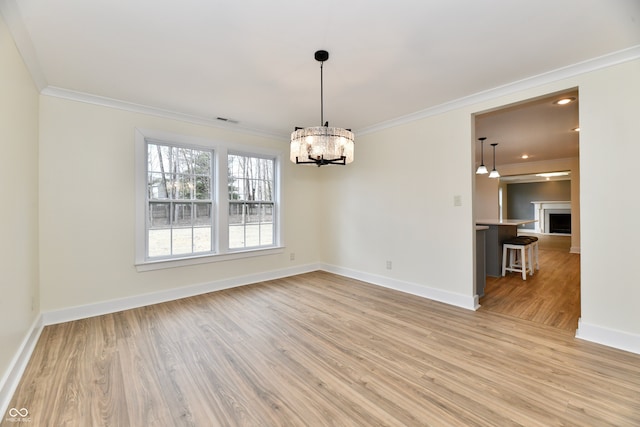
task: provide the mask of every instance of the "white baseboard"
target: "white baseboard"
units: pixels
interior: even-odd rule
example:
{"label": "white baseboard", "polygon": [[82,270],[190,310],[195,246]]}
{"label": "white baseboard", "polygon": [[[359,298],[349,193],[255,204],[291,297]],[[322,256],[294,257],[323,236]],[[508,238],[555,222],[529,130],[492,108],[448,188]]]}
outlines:
{"label": "white baseboard", "polygon": [[42,317],[44,325],[49,325],[87,318],[160,303],[166,302],[245,285],[306,273],[320,269],[319,264],[309,264],[291,268],[264,272],[255,274],[220,280],[207,283],[182,287],[136,296],[79,306],[43,312]]}
{"label": "white baseboard", "polygon": [[394,279],[387,277],[344,268],[332,265],[322,264],[321,270],[363,281],[372,284],[396,290],[429,299],[459,307],[475,311],[479,306],[476,302],[476,298],[471,295],[464,295],[450,292],[426,286]]}
{"label": "white baseboard", "polygon": [[578,328],[576,332],[576,338],[577,338],[634,353],[640,354],[640,335],[630,333],[612,329],[584,322],[581,318],[578,323]]}
{"label": "white baseboard", "polygon": [[15,355],[11,361],[7,370],[0,380],[0,417],[3,417],[7,410],[10,402],[29,361],[32,353],[43,329],[42,316],[38,315],[27,332]]}

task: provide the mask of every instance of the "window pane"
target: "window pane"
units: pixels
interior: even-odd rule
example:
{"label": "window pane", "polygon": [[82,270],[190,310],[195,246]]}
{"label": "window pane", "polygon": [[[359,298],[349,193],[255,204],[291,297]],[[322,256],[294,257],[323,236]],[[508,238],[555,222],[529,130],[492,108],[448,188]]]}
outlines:
{"label": "window pane", "polygon": [[199,200],[207,199],[211,199],[211,179],[207,176],[195,176],[195,198]]}
{"label": "window pane", "polygon": [[173,226],[179,226],[179,227],[192,225],[192,203],[173,203]]}
{"label": "window pane", "polygon": [[148,182],[149,192],[149,199],[167,199],[170,197],[171,189],[173,186],[171,174],[154,173],[150,173]]}
{"label": "window pane", "polygon": [[170,218],[170,203],[151,202],[149,205],[149,226],[152,228],[165,227],[169,227],[171,223]]}
{"label": "window pane", "polygon": [[154,230],[148,230],[148,240],[147,244],[149,257],[154,257],[167,256],[171,255],[171,229],[156,229]]}
{"label": "window pane", "polygon": [[228,218],[229,224],[233,225],[242,224],[244,221],[244,214],[243,216],[244,208],[244,204],[236,202],[229,202],[229,216]]}
{"label": "window pane", "polygon": [[174,153],[175,172],[179,173],[192,174],[194,169],[194,150],[187,148],[180,148],[176,147]]}
{"label": "window pane", "polygon": [[194,150],[194,166],[193,164],[194,169],[192,173],[199,175],[210,176],[212,172],[212,159],[211,152],[209,151]]}
{"label": "window pane", "polygon": [[273,221],[273,206],[269,204],[261,204],[260,207],[260,220],[262,223],[271,222]]}
{"label": "window pane", "polygon": [[171,153],[171,147],[163,145],[149,144],[148,147],[148,172],[168,172],[172,169],[170,167]]}
{"label": "window pane", "polygon": [[252,247],[260,245],[259,232],[259,227],[260,228],[259,224],[247,224],[245,228],[246,228],[245,233],[245,247]]}
{"label": "window pane", "polygon": [[261,224],[260,243],[261,246],[266,245],[270,245],[274,244],[273,235],[273,224],[271,223],[263,223],[265,224]]}
{"label": "window pane", "polygon": [[211,227],[198,227],[193,229],[194,249],[193,249],[195,253],[202,252],[209,252],[212,250],[211,243]]}
{"label": "window pane", "polygon": [[192,243],[192,228],[181,228],[183,229],[174,228],[172,231],[172,254],[174,255],[187,254],[192,253],[193,244]]}
{"label": "window pane", "polygon": [[182,200],[190,200],[192,197],[193,189],[194,185],[192,176],[188,175],[177,174],[175,177],[175,187],[174,198]]}
{"label": "window pane", "polygon": [[207,225],[212,226],[212,203],[193,203],[194,215],[194,225],[199,226]]}
{"label": "window pane", "polygon": [[245,229],[243,225],[229,225],[229,249],[236,249],[245,247],[245,240],[244,235]]}

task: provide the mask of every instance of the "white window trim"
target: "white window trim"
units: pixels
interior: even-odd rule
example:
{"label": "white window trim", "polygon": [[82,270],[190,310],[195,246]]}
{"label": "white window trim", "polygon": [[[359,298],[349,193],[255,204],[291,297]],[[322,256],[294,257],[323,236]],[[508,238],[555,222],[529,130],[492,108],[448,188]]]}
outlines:
{"label": "white window trim", "polygon": [[[196,137],[168,133],[160,131],[136,128],[135,133],[135,264],[137,271],[146,271],[223,261],[283,253],[284,249],[282,238],[281,217],[281,180],[282,152],[258,147],[253,147]],[[214,171],[216,182],[213,198],[215,216],[214,229],[215,238],[213,244],[214,254],[192,255],[179,258],[152,260],[146,258],[146,203],[147,179],[146,173],[147,155],[146,142],[147,138],[172,144],[181,144],[205,148],[214,150]],[[251,249],[229,250],[228,245],[228,211],[227,160],[228,153],[275,158],[275,210],[274,215],[275,241],[273,246]]]}

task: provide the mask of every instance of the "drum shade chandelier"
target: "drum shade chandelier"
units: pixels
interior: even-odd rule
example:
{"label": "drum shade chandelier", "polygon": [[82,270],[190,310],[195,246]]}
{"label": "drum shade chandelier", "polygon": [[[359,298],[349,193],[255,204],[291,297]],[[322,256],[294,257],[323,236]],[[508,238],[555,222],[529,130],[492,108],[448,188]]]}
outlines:
{"label": "drum shade chandelier", "polygon": [[329,53],[324,50],[315,51],[315,59],[320,62],[320,71],[321,117],[320,126],[303,128],[297,127],[291,135],[290,154],[290,160],[298,164],[314,164],[318,166],[333,164],[340,165],[345,165],[352,162],[354,157],[354,133],[349,129],[345,129],[328,126],[328,122],[324,122],[323,99],[323,64],[329,57]]}

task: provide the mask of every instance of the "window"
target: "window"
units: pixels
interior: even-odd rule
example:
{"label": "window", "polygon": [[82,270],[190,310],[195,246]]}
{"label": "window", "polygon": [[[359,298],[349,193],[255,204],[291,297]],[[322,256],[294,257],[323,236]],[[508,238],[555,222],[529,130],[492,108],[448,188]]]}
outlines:
{"label": "window", "polygon": [[273,225],[274,211],[274,192],[275,188],[274,177],[274,160],[270,159],[243,155],[228,155],[229,217],[229,248],[234,249],[274,245],[274,229]]}
{"label": "window", "polygon": [[142,270],[222,260],[277,251],[281,252],[279,229],[279,165],[280,153],[269,150],[234,146],[212,141],[138,130],[136,137],[136,265]]}
{"label": "window", "polygon": [[158,142],[147,142],[147,258],[157,258],[212,253],[213,224],[212,169],[213,151],[174,146]]}

